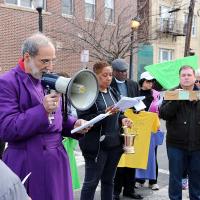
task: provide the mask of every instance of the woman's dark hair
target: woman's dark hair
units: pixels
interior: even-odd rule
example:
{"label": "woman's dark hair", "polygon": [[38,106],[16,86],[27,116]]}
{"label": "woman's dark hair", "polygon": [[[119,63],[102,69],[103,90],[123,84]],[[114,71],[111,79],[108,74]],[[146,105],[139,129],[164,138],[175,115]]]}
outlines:
{"label": "woman's dark hair", "polygon": [[139,82],[138,82],[140,87],[142,87],[143,84],[146,79],[142,78],[144,79],[140,79]]}
{"label": "woman's dark hair", "polygon": [[154,84],[155,80],[155,79],[150,80],[146,80],[145,78],[141,79],[140,79],[138,83],[141,88],[145,80],[146,81],[152,81]]}
{"label": "woman's dark hair", "polygon": [[154,89],[157,91],[163,91],[164,89],[160,83],[155,79],[153,86],[153,90]]}
{"label": "woman's dark hair", "polygon": [[110,66],[107,62],[103,61],[98,61],[100,62],[96,62],[93,66],[93,71],[96,75],[97,74],[101,73],[102,69],[108,66]]}

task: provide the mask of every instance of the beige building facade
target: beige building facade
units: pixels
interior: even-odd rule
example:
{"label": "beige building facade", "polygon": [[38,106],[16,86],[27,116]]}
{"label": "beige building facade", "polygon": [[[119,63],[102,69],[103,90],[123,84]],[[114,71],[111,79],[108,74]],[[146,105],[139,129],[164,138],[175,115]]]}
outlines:
{"label": "beige building facade", "polygon": [[[150,18],[151,43],[153,46],[153,63],[158,63],[162,62],[176,59],[181,58],[184,56],[186,26],[187,21],[187,17],[189,12],[189,7],[190,1],[170,0],[150,0]],[[199,58],[200,54],[200,4],[196,1],[194,12],[193,23],[192,27],[190,48],[192,53],[193,51]],[[200,65],[200,59],[199,62]]]}

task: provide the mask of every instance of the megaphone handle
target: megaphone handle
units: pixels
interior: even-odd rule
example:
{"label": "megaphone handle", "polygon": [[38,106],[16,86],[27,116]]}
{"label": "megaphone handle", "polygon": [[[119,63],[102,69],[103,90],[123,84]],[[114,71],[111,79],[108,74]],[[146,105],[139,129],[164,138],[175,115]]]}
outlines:
{"label": "megaphone handle", "polygon": [[46,93],[49,94],[51,93],[51,90],[49,86],[47,84],[46,89]]}
{"label": "megaphone handle", "polygon": [[53,113],[49,113],[48,116],[49,123],[52,124],[54,119],[54,114]]}
{"label": "megaphone handle", "polygon": [[45,94],[47,94],[47,95],[51,93],[51,90],[49,85],[46,85],[45,88]]}
{"label": "megaphone handle", "polygon": [[[52,124],[54,119],[56,118],[54,116],[55,112],[52,112],[48,114],[48,119],[50,124]],[[49,94],[50,94],[52,90],[51,90],[49,86],[47,84],[46,89],[46,93]]]}

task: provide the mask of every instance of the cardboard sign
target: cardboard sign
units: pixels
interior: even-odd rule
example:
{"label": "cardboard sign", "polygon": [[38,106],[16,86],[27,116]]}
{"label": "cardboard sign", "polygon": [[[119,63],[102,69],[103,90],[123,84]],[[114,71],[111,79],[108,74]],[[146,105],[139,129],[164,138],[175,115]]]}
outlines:
{"label": "cardboard sign", "polygon": [[192,91],[180,90],[176,90],[174,91],[165,91],[164,94],[164,100],[189,100],[191,101],[196,100],[200,100],[200,91]]}

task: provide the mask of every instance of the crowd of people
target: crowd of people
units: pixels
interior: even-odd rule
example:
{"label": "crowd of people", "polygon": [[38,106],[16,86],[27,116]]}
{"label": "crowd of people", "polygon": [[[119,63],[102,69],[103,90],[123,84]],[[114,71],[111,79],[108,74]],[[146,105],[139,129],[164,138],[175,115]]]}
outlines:
{"label": "crowd of people", "polygon": [[[141,116],[147,113],[153,113],[152,116],[166,120],[167,133],[166,138],[167,154],[169,162],[169,200],[182,200],[183,179],[188,179],[189,185],[189,196],[191,200],[200,200],[200,118],[200,101],[160,100],[160,92],[154,89],[155,78],[148,72],[142,72],[138,83],[127,78],[128,64],[124,59],[117,58],[110,64],[104,61],[96,62],[93,66],[93,71],[96,75],[99,87],[97,99],[89,109],[83,111],[77,110],[77,117],[71,115],[70,109],[71,105],[66,97],[58,93],[48,93],[41,83],[42,74],[52,72],[54,68],[53,62],[56,58],[56,52],[52,41],[42,33],[35,33],[24,41],[22,47],[22,56],[17,65],[8,72],[0,76],[0,157],[0,193],[0,199],[5,200],[73,200],[73,188],[80,187],[79,182],[75,187],[73,176],[71,160],[75,158],[67,155],[72,153],[75,146],[72,140],[67,140],[68,137],[77,140],[85,162],[85,176],[81,191],[80,200],[93,200],[97,186],[101,180],[101,200],[120,200],[120,194],[131,199],[143,199],[143,195],[137,194],[135,188],[143,187],[147,179],[149,188],[155,191],[159,190],[158,179],[158,165],[157,154],[159,147],[163,142],[164,134],[159,128],[159,120],[148,132],[149,144],[147,148],[147,159],[145,169],[136,168],[132,165],[119,165],[124,154],[123,127],[132,128],[134,124],[134,120],[114,106],[122,97],[133,97],[144,96],[145,110],[141,111]],[[185,65],[180,68],[179,75],[180,83],[176,90],[196,91],[200,89],[200,70],[195,71],[191,66]],[[110,113],[107,117],[88,128],[83,129],[72,135],[71,130],[80,126],[97,116],[106,113]],[[140,115],[134,108],[130,108],[130,113],[135,116]],[[133,160],[131,156],[129,162]]]}

